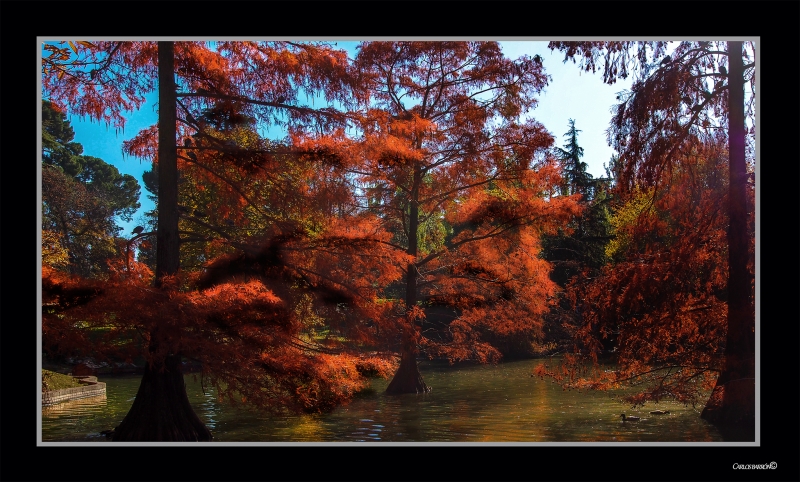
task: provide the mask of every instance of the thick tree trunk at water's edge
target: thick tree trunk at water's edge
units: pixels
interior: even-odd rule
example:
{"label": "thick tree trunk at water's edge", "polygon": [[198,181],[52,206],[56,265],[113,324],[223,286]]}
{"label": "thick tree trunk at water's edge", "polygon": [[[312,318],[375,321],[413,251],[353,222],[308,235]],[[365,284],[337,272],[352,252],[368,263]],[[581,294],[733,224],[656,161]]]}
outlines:
{"label": "thick tree trunk at water's edge", "polygon": [[[113,436],[113,441],[211,441],[211,433],[195,413],[189,402],[181,369],[181,355],[167,350],[166,358],[156,357],[154,363],[148,363],[133,405]],[[174,80],[174,42],[161,40],[158,45],[159,106],[159,154],[158,171],[159,175],[156,280],[156,288],[161,288],[163,277],[176,274],[179,268],[178,195],[178,179],[176,137],[176,88]],[[177,346],[176,340],[160,336],[157,326],[151,333],[150,346],[151,354],[157,353],[159,345],[163,347]]]}
{"label": "thick tree trunk at water's edge", "polygon": [[401,361],[400,365],[393,378],[386,390],[386,394],[424,393],[429,392],[430,388],[425,384],[419,371],[415,355],[412,350],[403,350]]}
{"label": "thick tree trunk at water's edge", "polygon": [[147,364],[143,378],[132,406],[122,423],[114,430],[113,441],[211,441],[212,437],[211,433],[193,410],[187,396],[182,372],[180,356],[170,354],[162,364]]}

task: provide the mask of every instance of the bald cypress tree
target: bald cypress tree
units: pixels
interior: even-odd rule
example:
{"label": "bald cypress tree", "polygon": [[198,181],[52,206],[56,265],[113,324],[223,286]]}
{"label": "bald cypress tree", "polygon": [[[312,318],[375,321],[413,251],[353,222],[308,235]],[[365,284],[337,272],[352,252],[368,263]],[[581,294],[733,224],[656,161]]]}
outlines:
{"label": "bald cypress tree", "polygon": [[755,131],[755,43],[739,41],[683,41],[668,55],[668,41],[641,42],[625,41],[583,42],[550,42],[550,48],[565,52],[565,61],[574,60],[585,71],[602,71],[604,82],[612,84],[619,78],[634,76],[635,82],[631,90],[620,94],[609,129],[609,139],[620,154],[617,164],[617,180],[622,187],[647,186],[656,188],[672,168],[682,149],[698,138],[720,131],[726,133],[729,159],[728,183],[728,281],[725,296],[728,307],[724,363],[712,368],[719,373],[714,390],[702,413],[703,417],[723,427],[748,430],[750,439],[755,429],[755,309],[752,205],[749,201],[753,187],[749,182],[754,162],[752,156]]}

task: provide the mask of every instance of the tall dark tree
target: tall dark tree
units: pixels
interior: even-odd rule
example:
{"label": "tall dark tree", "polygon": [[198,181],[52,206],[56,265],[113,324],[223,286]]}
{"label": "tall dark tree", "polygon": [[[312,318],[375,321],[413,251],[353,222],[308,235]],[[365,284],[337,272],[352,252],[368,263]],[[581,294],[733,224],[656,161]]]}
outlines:
{"label": "tall dark tree", "polygon": [[[330,120],[336,114],[334,109],[315,109],[298,104],[298,92],[324,93],[329,101],[348,102],[343,53],[323,45],[282,42],[223,42],[213,45],[207,42],[78,42],[46,43],[43,48],[50,53],[42,59],[44,96],[58,106],[120,128],[125,124],[124,113],[141,107],[146,93],[159,88],[159,124],[137,135],[138,140],[158,136],[158,142],[145,143],[141,157],[148,157],[156,163],[158,182],[157,192],[158,206],[155,285],[161,290],[139,290],[141,296],[154,296],[161,300],[177,299],[179,270],[178,191],[177,137],[203,136],[205,128],[197,119],[200,110],[215,102],[238,103],[245,114],[254,115],[267,122],[290,124]],[[189,405],[180,368],[182,344],[187,334],[181,323],[191,323],[182,310],[170,315],[141,316],[149,345],[148,364],[135,404],[115,433],[114,439],[145,441],[209,440],[211,436]],[[228,386],[240,391],[252,390],[256,398],[267,398],[258,393],[258,385],[283,376],[287,380],[278,386],[291,394],[295,384],[304,384],[334,373],[309,366],[309,372],[295,375],[291,369],[281,371],[281,364],[294,361],[287,356],[274,364],[262,363],[240,368],[260,373],[247,375],[247,383],[237,385],[243,380],[230,378]],[[274,322],[281,323],[293,312],[276,308]],[[312,407],[319,403],[298,390],[293,393]],[[343,380],[346,384],[358,376],[350,359],[351,369]],[[93,288],[99,309],[108,298]],[[277,298],[262,287],[267,305],[274,304]],[[248,341],[253,348],[272,341],[261,338]],[[213,331],[221,328],[216,313],[202,315],[213,318]],[[273,340],[286,351],[293,340]],[[61,282],[48,283],[52,292],[59,293]],[[319,358],[320,365],[337,362],[338,358]],[[290,327],[291,336],[297,328],[287,321],[282,328]],[[334,399],[346,398],[350,385]],[[198,295],[214,297],[219,292],[212,289],[210,293]],[[230,375],[227,366],[217,366],[223,373]],[[253,335],[254,331],[246,331],[239,339]],[[302,357],[305,351],[294,352],[295,357]],[[183,93],[176,92],[176,79]],[[181,118],[177,116],[178,104],[181,108]],[[222,339],[232,340],[230,333]]]}
{"label": "tall dark tree", "polygon": [[[160,440],[178,441],[183,440],[210,441],[213,435],[192,409],[186,391],[181,366],[182,360],[181,353],[177,351],[179,340],[174,339],[174,331],[161,329],[158,325],[150,333],[150,353],[167,352],[161,357],[152,357],[152,362],[146,364],[141,383],[133,404],[127,415],[115,430],[114,441]],[[158,201],[159,211],[156,234],[156,254],[155,287],[162,287],[166,278],[178,272],[180,256],[180,242],[178,230],[178,177],[176,135],[176,92],[173,42],[161,41],[158,45],[158,93],[159,105],[158,128]]]}
{"label": "tall dark tree", "polygon": [[754,160],[752,156],[755,130],[754,110],[756,80],[754,43],[738,41],[720,42],[681,42],[667,55],[668,42],[624,42],[551,42],[550,47],[565,52],[565,61],[581,59],[581,69],[594,71],[603,63],[603,80],[610,84],[631,74],[637,79],[630,92],[622,92],[608,133],[619,153],[619,182],[632,187],[635,183],[654,186],[667,177],[662,174],[670,170],[682,149],[696,138],[716,129],[727,130],[729,158],[728,224],[727,234],[729,263],[727,290],[728,308],[724,366],[720,367],[716,386],[701,416],[723,426],[755,427],[755,330],[752,238],[754,234],[748,218],[754,207],[748,203],[748,181]]}
{"label": "tall dark tree", "polygon": [[566,141],[562,148],[554,148],[555,154],[562,164],[563,178],[561,189],[561,195],[576,195],[580,197],[578,202],[582,209],[581,213],[567,225],[568,231],[563,230],[556,235],[543,237],[544,257],[554,264],[552,278],[564,288],[570,278],[588,268],[594,271],[605,263],[604,249],[609,238],[608,223],[610,178],[594,178],[590,173],[586,172],[587,164],[580,159],[584,156],[584,149],[579,145],[578,136],[579,131],[575,126],[575,120],[569,119],[569,129],[564,135]]}
{"label": "tall dark tree", "polygon": [[575,195],[581,212],[563,226],[556,234],[542,236],[543,257],[553,265],[550,276],[562,289],[558,295],[558,303],[553,306],[547,317],[547,327],[544,347],[549,351],[563,350],[569,338],[569,330],[580,323],[583,307],[572,302],[571,283],[576,282],[576,277],[583,279],[593,278],[606,262],[605,248],[610,238],[609,214],[610,210],[610,178],[595,178],[586,171],[587,164],[581,160],[585,150],[579,145],[578,134],[574,119],[569,119],[569,130],[564,135],[566,141],[562,148],[554,147],[554,154],[561,163],[564,178],[560,187],[562,195]]}
{"label": "tall dark tree", "polygon": [[562,195],[579,194],[583,194],[585,198],[592,176],[586,172],[588,165],[580,159],[584,156],[584,149],[578,145],[577,137],[580,130],[576,129],[574,119],[569,119],[569,130],[563,135],[568,139],[562,148],[555,148],[556,153],[562,164],[564,172],[564,185],[562,188]]}

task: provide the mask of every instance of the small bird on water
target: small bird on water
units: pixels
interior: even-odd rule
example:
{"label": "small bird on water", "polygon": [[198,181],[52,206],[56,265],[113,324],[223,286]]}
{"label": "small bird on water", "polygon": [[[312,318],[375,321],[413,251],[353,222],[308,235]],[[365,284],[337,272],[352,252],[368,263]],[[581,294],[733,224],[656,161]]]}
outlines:
{"label": "small bird on water", "polygon": [[628,421],[639,421],[641,420],[640,417],[634,416],[625,417],[627,416],[623,413],[621,416],[623,422]]}

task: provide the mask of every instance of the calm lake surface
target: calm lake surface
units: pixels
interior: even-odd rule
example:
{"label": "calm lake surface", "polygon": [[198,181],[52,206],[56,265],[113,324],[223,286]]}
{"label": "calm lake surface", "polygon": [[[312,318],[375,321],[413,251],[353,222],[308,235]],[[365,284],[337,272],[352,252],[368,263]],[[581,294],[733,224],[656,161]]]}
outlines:
{"label": "calm lake surface", "polygon": [[[526,360],[489,366],[451,366],[446,363],[422,362],[420,366],[424,381],[434,389],[428,394],[392,396],[383,394],[389,380],[374,379],[370,391],[330,413],[298,416],[273,416],[219,402],[214,392],[206,388],[205,394],[199,381],[191,374],[186,374],[187,392],[196,412],[209,428],[217,442],[581,442],[726,442],[716,428],[699,417],[701,408],[666,402],[635,410],[615,399],[612,393],[566,391],[554,383],[530,375],[540,360]],[[42,409],[42,441],[106,442],[100,431],[111,429],[121,422],[131,405],[139,385],[140,376],[100,377],[107,385],[107,395],[69,402]],[[620,413],[641,416],[642,421],[622,423]],[[649,411],[657,408],[671,411],[669,415],[650,415]]]}

